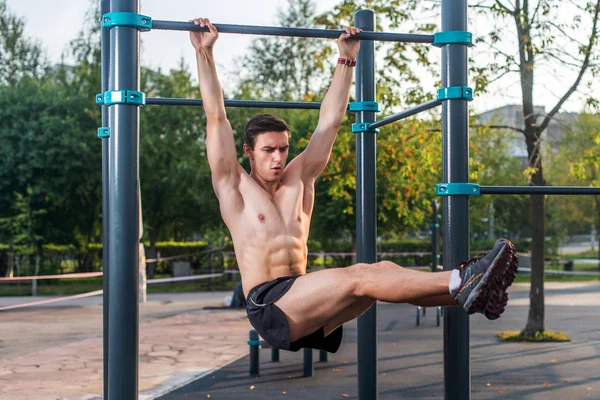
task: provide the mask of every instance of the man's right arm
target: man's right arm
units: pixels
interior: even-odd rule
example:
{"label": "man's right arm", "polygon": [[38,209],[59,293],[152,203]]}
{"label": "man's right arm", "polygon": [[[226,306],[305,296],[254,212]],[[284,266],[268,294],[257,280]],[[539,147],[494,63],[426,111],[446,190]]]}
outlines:
{"label": "man's right arm", "polygon": [[203,106],[207,119],[207,134],[206,143],[208,160],[212,175],[214,189],[220,201],[224,191],[231,189],[237,189],[241,174],[243,170],[237,160],[237,154],[231,126],[226,116],[222,89],[217,76],[213,53],[213,46],[219,36],[214,26],[206,19],[197,19],[193,21],[196,25],[209,27],[209,32],[190,32],[190,38],[196,52],[200,90],[203,102]]}

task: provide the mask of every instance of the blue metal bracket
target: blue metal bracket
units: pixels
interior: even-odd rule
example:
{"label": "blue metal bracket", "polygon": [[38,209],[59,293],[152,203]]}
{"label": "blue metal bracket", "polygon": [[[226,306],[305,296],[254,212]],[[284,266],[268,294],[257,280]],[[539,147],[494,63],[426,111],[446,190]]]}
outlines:
{"label": "blue metal bracket", "polygon": [[259,340],[248,340],[247,343],[248,345],[253,346],[259,346],[261,345],[261,341]]}
{"label": "blue metal bracket", "polygon": [[362,123],[356,123],[352,124],[352,132],[355,133],[367,132],[372,133],[379,133],[379,128],[369,129],[369,125],[373,122],[364,122]]}
{"label": "blue metal bracket", "polygon": [[445,183],[441,184],[436,184],[436,195],[441,196],[471,196],[480,195],[480,185],[476,184],[468,183]]}
{"label": "blue metal bracket", "polygon": [[105,14],[102,18],[102,26],[109,29],[113,27],[120,26],[133,27],[138,29],[141,31],[150,31],[152,28],[152,19],[151,17],[139,14],[127,12],[115,12]]}
{"label": "blue metal bracket", "polygon": [[473,89],[469,87],[465,86],[452,86],[448,87],[437,89],[437,100],[442,101],[456,99],[461,99],[469,101],[473,101]]}
{"label": "blue metal bracket", "polygon": [[96,95],[96,105],[130,104],[137,105],[143,107],[146,105],[146,95],[142,92],[130,90],[119,90],[115,91],[109,91]]}
{"label": "blue metal bracket", "polygon": [[473,46],[472,37],[472,33],[465,31],[446,31],[434,33],[434,37],[433,46],[440,47],[450,44],[460,44],[469,46]]}
{"label": "blue metal bracket", "polygon": [[350,102],[349,104],[348,111],[354,112],[365,111],[378,112],[380,111],[378,102],[366,101],[362,102]]}
{"label": "blue metal bracket", "polygon": [[110,128],[108,127],[102,127],[98,129],[98,138],[102,139],[111,137],[110,136]]}

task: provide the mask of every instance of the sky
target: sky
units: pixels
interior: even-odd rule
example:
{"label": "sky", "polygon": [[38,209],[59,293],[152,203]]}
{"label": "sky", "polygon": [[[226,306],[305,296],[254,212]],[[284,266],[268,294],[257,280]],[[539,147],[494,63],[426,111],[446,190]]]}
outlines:
{"label": "sky", "polygon": [[[8,0],[8,6],[11,11],[24,19],[26,35],[39,41],[51,62],[57,63],[66,52],[69,43],[81,30],[85,21],[86,13],[94,3],[87,0]],[[277,11],[285,8],[287,0],[141,0],[141,13],[158,20],[187,21],[195,17],[208,17],[215,23],[254,25],[277,25]],[[178,67],[182,57],[192,72],[195,66],[195,59],[188,32],[152,31],[142,34],[141,62],[144,66],[156,69],[160,67],[164,71]],[[221,82],[226,91],[231,90],[236,72],[236,63],[244,53],[255,36],[222,34],[214,50]],[[497,82],[488,94],[475,94],[475,100],[469,105],[478,113],[508,104],[519,104],[520,88],[517,80],[513,78]],[[561,83],[550,77],[545,77],[540,73],[536,95],[537,105],[545,106],[548,111],[556,101],[555,93],[563,92],[571,81],[571,77],[566,76],[562,88]],[[319,0],[315,1],[318,13],[331,8],[341,0]],[[581,100],[574,100],[566,104],[565,111],[580,112],[583,106]],[[430,87],[434,93],[433,80],[423,76],[424,87]],[[474,57],[478,57],[475,47],[469,51]],[[485,21],[473,21],[472,24],[485,24]]]}

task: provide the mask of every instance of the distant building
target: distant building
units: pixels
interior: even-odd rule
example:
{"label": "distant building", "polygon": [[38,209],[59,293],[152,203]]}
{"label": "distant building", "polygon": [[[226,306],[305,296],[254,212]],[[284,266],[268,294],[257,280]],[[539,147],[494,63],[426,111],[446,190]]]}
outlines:
{"label": "distant building", "polygon": [[[478,115],[478,123],[483,124],[504,125],[520,129],[524,129],[524,117],[521,105],[507,105],[502,107],[487,111]],[[557,113],[549,124],[542,137],[544,141],[550,144],[550,150],[554,147],[554,143],[558,142],[561,138],[563,132],[570,130],[575,124],[578,118],[578,113]],[[510,152],[512,156],[527,159],[527,151],[524,134],[511,130],[511,135],[513,138]],[[546,115],[545,106],[534,107],[534,111],[537,116],[537,120],[540,125]]]}

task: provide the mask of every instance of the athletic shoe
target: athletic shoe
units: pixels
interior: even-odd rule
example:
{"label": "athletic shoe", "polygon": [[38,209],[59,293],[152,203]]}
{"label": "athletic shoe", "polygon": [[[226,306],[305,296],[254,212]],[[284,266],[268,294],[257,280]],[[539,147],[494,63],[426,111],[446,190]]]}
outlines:
{"label": "athletic shoe", "polygon": [[496,319],[503,313],[507,303],[508,297],[506,290],[512,283],[518,268],[518,261],[514,247],[511,242],[506,239],[499,239],[491,252],[482,257],[476,257],[457,266],[460,271],[461,281],[461,286],[455,297],[456,301],[470,314],[478,312],[483,314],[489,319]]}

